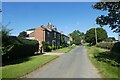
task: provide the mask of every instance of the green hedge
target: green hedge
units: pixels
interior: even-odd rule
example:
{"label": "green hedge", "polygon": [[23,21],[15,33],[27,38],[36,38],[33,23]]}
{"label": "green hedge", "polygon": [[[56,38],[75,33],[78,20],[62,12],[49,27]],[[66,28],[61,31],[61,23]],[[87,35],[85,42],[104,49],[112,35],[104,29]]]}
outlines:
{"label": "green hedge", "polygon": [[[13,41],[12,45],[11,43],[12,48],[4,54],[2,55],[2,59],[5,60],[10,59],[14,59],[28,56],[34,55],[34,53],[38,51],[39,47],[39,45],[38,41],[34,40],[18,39],[20,38],[15,37],[10,39],[12,40],[10,41]],[[4,49],[3,52],[5,52]]]}
{"label": "green hedge", "polygon": [[99,43],[95,46],[102,48],[111,50],[113,48],[114,44],[115,43],[109,42],[101,42]]}
{"label": "green hedge", "polygon": [[120,53],[120,42],[117,42],[117,44],[116,42],[111,50],[113,52],[115,52]]}
{"label": "green hedge", "polygon": [[[104,49],[109,49],[110,51],[110,53],[106,56],[109,58],[117,61],[119,64],[120,66],[120,42],[113,43],[111,42],[107,43],[109,42],[103,42],[105,43],[100,43],[96,45],[97,47],[106,48]],[[102,57],[101,59],[103,60]],[[112,63],[114,63],[113,61]]]}
{"label": "green hedge", "polygon": [[102,42],[100,43],[99,43],[95,46],[102,48],[112,50],[110,51],[115,52],[120,53],[120,42],[112,43],[114,42]]}

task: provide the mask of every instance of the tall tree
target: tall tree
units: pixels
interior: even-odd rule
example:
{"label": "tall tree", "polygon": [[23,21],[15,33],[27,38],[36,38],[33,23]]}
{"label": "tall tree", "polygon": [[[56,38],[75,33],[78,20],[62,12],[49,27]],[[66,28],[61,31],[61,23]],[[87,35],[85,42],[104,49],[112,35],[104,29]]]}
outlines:
{"label": "tall tree", "polygon": [[111,29],[112,30],[114,31],[112,32],[120,32],[120,2],[97,2],[96,4],[92,5],[93,8],[98,10],[107,11],[108,13],[108,15],[102,15],[97,17],[96,19],[96,23],[100,25],[101,27],[105,25],[108,25]]}
{"label": "tall tree", "polygon": [[81,43],[81,39],[85,38],[84,37],[84,33],[79,31],[80,30],[76,30],[71,33],[69,35],[72,37],[75,44],[78,45]]}
{"label": "tall tree", "polygon": [[[92,45],[94,45],[96,43],[95,34],[95,28],[92,28],[88,30],[85,35],[85,41],[91,44]],[[102,28],[98,28],[96,29],[97,37],[97,41],[100,42],[106,39],[107,39],[108,35],[107,37],[107,32]]]}

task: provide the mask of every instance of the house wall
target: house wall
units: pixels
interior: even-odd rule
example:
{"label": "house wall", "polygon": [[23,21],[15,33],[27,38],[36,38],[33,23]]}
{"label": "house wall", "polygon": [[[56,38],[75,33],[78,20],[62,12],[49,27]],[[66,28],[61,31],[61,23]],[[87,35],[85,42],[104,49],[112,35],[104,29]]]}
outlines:
{"label": "house wall", "polygon": [[61,42],[61,38],[63,38],[64,42],[65,45],[69,39],[67,36],[56,31],[52,30],[48,30],[47,27],[43,26],[44,27],[39,27],[34,30],[34,33],[33,31],[29,32],[27,33],[29,33],[29,37],[27,38],[32,39],[34,39],[39,41],[40,47],[42,46],[42,41],[44,41],[50,46],[52,46],[52,44],[58,48],[59,46],[60,48]]}
{"label": "house wall", "polygon": [[34,32],[34,30],[30,30],[32,31],[26,31],[28,35],[29,34],[30,34]]}
{"label": "house wall", "polygon": [[56,42],[57,48],[60,47],[60,34],[61,33],[57,32],[56,37]]}
{"label": "house wall", "polygon": [[52,44],[52,35],[51,31],[47,30],[45,30],[45,41],[50,47]]}
{"label": "house wall", "polygon": [[42,41],[45,41],[45,30],[43,28],[39,27],[35,29],[34,34],[35,39],[39,41],[40,47],[42,46]]}
{"label": "house wall", "polygon": [[52,44],[55,46],[57,46],[57,41],[56,40],[57,36],[56,38],[57,34],[55,31],[52,31],[51,36],[52,34]]}

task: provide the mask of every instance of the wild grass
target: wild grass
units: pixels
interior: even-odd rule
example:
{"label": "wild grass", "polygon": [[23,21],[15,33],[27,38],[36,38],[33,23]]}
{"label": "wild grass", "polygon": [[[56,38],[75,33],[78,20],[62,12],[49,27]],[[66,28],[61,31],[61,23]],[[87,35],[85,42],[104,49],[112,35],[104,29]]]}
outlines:
{"label": "wild grass", "polygon": [[106,52],[110,52],[108,50],[95,47],[96,46],[88,47],[90,46],[86,46],[86,47],[88,54],[89,57],[92,62],[99,71],[100,75],[104,78],[118,78],[119,71],[118,70],[119,67],[118,66],[114,66],[109,63],[109,61],[106,61],[107,59],[105,59],[106,58],[107,56],[105,58],[103,56],[99,56],[103,58],[104,58],[105,60],[105,61],[102,60],[98,60],[98,57],[97,59],[96,55],[101,54],[111,54]]}

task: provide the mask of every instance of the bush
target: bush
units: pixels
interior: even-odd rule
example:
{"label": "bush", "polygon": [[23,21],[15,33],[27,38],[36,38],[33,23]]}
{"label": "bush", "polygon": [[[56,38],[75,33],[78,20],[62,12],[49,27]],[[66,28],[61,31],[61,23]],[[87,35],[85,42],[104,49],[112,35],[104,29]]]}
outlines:
{"label": "bush", "polygon": [[102,48],[111,50],[113,52],[120,53],[120,42],[115,43],[109,42],[103,42],[99,43],[95,46]]}
{"label": "bush", "polygon": [[102,48],[111,50],[113,47],[114,43],[110,42],[101,42],[99,43],[95,46]]}
{"label": "bush", "polygon": [[[118,42],[114,44],[111,50],[113,52],[115,52],[120,53],[120,42]],[[119,55],[120,55],[120,54],[119,53]]]}
{"label": "bush", "polygon": [[49,45],[44,41],[42,43],[42,47],[45,52],[47,52],[51,51],[52,47],[51,46],[47,46]]}
{"label": "bush", "polygon": [[47,47],[51,50],[53,48],[50,46]]}
{"label": "bush", "polygon": [[59,47],[62,48],[62,46]]}
{"label": "bush", "polygon": [[25,57],[29,56],[34,55],[34,52],[37,52],[39,48],[39,44],[38,41],[34,40],[27,40],[23,39],[25,40],[21,39],[20,39],[16,37],[13,38],[12,36],[11,39],[13,42],[13,44],[11,44],[12,48],[8,51],[7,50],[6,54],[2,55],[3,60],[10,59],[15,59],[23,57]]}
{"label": "bush", "polygon": [[52,50],[55,50],[56,48],[56,46],[52,45]]}

